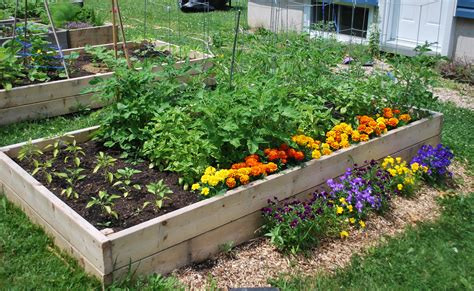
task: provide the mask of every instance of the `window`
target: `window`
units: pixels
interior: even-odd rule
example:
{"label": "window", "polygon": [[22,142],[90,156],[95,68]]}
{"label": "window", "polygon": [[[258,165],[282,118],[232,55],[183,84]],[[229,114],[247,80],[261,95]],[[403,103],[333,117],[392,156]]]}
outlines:
{"label": "window", "polygon": [[330,1],[313,1],[312,17],[311,21],[315,30],[316,29],[331,30],[340,34],[350,35],[365,38],[367,37],[367,31],[369,24],[369,8],[363,7],[355,7],[347,5],[328,3]]}

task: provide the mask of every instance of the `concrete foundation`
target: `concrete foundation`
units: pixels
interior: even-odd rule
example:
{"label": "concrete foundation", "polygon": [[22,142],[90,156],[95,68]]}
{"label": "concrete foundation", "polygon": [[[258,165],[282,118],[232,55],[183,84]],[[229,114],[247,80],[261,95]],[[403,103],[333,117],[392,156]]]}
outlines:
{"label": "concrete foundation", "polygon": [[453,44],[454,45],[453,54],[453,59],[464,59],[474,61],[474,19],[460,18],[456,18],[455,23],[455,32]]}

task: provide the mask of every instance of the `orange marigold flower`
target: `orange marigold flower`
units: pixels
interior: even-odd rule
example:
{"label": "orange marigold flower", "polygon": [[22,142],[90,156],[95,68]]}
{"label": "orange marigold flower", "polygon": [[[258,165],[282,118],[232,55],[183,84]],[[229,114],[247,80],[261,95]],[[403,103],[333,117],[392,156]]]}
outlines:
{"label": "orange marigold flower", "polygon": [[388,108],[384,108],[383,111],[383,116],[386,118],[392,118],[393,116],[393,114],[392,109]]}
{"label": "orange marigold flower", "polygon": [[333,149],[338,150],[340,147],[339,143],[336,141],[330,144],[330,145]]}
{"label": "orange marigold flower", "polygon": [[372,118],[369,117],[365,115],[361,117],[359,121],[360,123],[361,124],[366,124],[370,122]]}
{"label": "orange marigold flower", "polygon": [[232,189],[233,188],[236,186],[236,180],[234,178],[230,177],[231,178],[227,178],[226,181],[226,185],[230,188]]}
{"label": "orange marigold flower", "polygon": [[379,122],[377,125],[377,126],[380,130],[384,130],[386,127],[385,123]]}
{"label": "orange marigold flower", "polygon": [[259,164],[258,160],[254,158],[248,158],[250,159],[246,159],[246,165],[250,167],[251,167],[255,166]]}
{"label": "orange marigold flower", "polygon": [[249,181],[250,177],[247,175],[241,175],[239,181],[240,179],[241,184],[243,184],[244,185],[249,183]]}
{"label": "orange marigold flower", "polygon": [[372,127],[366,127],[364,131],[367,135],[369,135],[373,133],[374,131]]}
{"label": "orange marigold flower", "polygon": [[411,120],[411,116],[408,114],[403,114],[399,116],[399,119],[404,122],[409,122]]}
{"label": "orange marigold flower", "polygon": [[287,163],[287,159],[281,159],[281,161],[280,159],[281,163],[286,164]]}
{"label": "orange marigold flower", "polygon": [[243,163],[237,163],[232,165],[231,168],[234,169],[240,169],[248,166],[246,165],[248,164],[241,162]]}
{"label": "orange marigold flower", "polygon": [[289,149],[288,145],[286,144],[281,144],[279,148],[280,151],[285,151]]}
{"label": "orange marigold flower", "polygon": [[287,159],[287,155],[285,151],[279,151],[278,153],[278,157],[281,159]]}
{"label": "orange marigold flower", "polygon": [[270,148],[266,148],[265,150],[264,148],[264,154],[267,155],[270,153],[271,149]]}
{"label": "orange marigold flower", "polygon": [[399,121],[397,118],[390,118],[387,123],[388,125],[392,127],[396,127],[398,125]]}
{"label": "orange marigold flower", "polygon": [[257,154],[252,154],[248,156],[244,159],[246,161],[250,159],[255,159],[253,160],[259,161],[260,158],[259,157]]}
{"label": "orange marigold flower", "polygon": [[268,173],[272,173],[276,171],[277,171],[278,167],[275,163],[271,162],[267,164],[266,165],[266,169]]}
{"label": "orange marigold flower", "polygon": [[361,134],[360,137],[360,141],[365,142],[369,140],[369,136],[366,134]]}
{"label": "orange marigold flower", "polygon": [[324,147],[321,152],[323,155],[329,155],[333,152],[328,148]]}
{"label": "orange marigold flower", "polygon": [[297,161],[301,161],[304,160],[304,156],[305,157],[303,152],[299,151],[297,152],[296,153],[294,157]]}
{"label": "orange marigold flower", "polygon": [[268,159],[271,161],[275,160],[279,158],[278,156],[278,152],[275,150],[271,150],[268,155]]}
{"label": "orange marigold flower", "polygon": [[296,153],[296,150],[292,148],[288,150],[288,156],[294,158]]}
{"label": "orange marigold flower", "polygon": [[359,125],[357,130],[360,132],[364,132],[366,127],[366,125],[362,124],[360,125]]}
{"label": "orange marigold flower", "polygon": [[262,173],[260,166],[253,166],[251,169],[251,175],[256,177],[261,175]]}
{"label": "orange marigold flower", "polygon": [[400,110],[398,109],[394,109],[393,112],[395,114],[400,114]]}

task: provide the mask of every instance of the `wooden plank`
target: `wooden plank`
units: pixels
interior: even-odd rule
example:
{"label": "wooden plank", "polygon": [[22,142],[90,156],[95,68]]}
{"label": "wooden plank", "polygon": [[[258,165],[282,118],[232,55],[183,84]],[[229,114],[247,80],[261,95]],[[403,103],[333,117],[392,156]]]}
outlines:
{"label": "wooden plank", "polygon": [[68,37],[69,43],[69,47],[72,48],[83,47],[87,45],[95,45],[108,44],[113,42],[112,35],[112,31],[113,25],[104,25],[102,26],[94,27],[78,29],[74,29],[68,30],[69,38]]}
{"label": "wooden plank", "polygon": [[[92,132],[93,133],[100,127],[98,126],[91,127],[69,132],[65,135],[58,136],[49,138],[43,138],[32,140],[31,143],[35,145],[44,152],[48,151],[43,149],[48,145],[53,143],[58,140],[70,141],[74,140],[78,143],[86,142],[91,139]],[[0,152],[3,152],[11,158],[18,156],[19,150],[29,142],[22,142],[15,144],[11,145],[2,147],[0,147]]]}
{"label": "wooden plank", "polygon": [[[432,118],[420,120],[401,128],[396,129],[383,136],[369,141],[360,145],[341,150],[329,156],[307,162],[303,166],[290,169],[228,192],[222,196],[210,198],[119,232],[108,236],[112,241],[112,251],[117,268],[123,267],[142,258],[146,257],[215,228],[253,212],[265,206],[268,198],[275,197],[283,199],[304,191],[324,182],[328,179],[341,175],[344,171],[354,163],[361,164],[366,160],[382,158],[394,152],[430,138],[439,135],[441,128],[442,114],[435,114]],[[136,240],[142,242],[140,245],[135,245]]]}
{"label": "wooden plank", "polygon": [[67,241],[60,233],[56,231],[55,227],[51,225],[47,222],[31,207],[20,198],[22,195],[14,191],[9,187],[0,182],[0,189],[3,189],[0,193],[4,193],[8,200],[20,208],[30,219],[34,223],[42,227],[47,234],[52,238],[54,244],[60,249],[77,260],[80,266],[84,268],[85,272],[98,278],[101,280],[103,279],[104,275],[101,270],[97,269],[75,246]]}
{"label": "wooden plank", "polygon": [[[221,226],[164,250],[142,259],[136,262],[131,265],[131,270],[135,275],[155,273],[166,274],[178,268],[194,262],[199,262],[207,259],[219,252],[219,245],[232,241],[236,245],[240,244],[258,236],[258,231],[262,224],[261,212],[258,210]],[[400,151],[392,153],[393,156],[400,156],[405,159],[411,159],[416,153],[419,148],[424,144],[437,145],[441,137],[437,135]],[[129,266],[125,266],[114,270],[113,274],[114,280],[122,278],[128,274],[129,270]],[[300,199],[305,198],[317,188],[320,188],[325,184],[323,183],[293,196]]]}
{"label": "wooden plank", "polygon": [[81,108],[99,108],[104,106],[100,103],[96,102],[92,97],[92,94],[80,94],[46,101],[2,109],[0,109],[0,125],[4,125],[27,120],[32,120],[57,116],[77,112]]}
{"label": "wooden plank", "polygon": [[82,95],[82,91],[89,86],[89,82],[96,77],[106,78],[111,77],[114,73],[103,73],[94,75],[74,78],[67,80],[61,80],[44,83],[13,88],[12,90],[8,91],[4,90],[0,90],[0,109],[13,108],[18,106],[42,102],[67,97]]}
{"label": "wooden plank", "polygon": [[4,153],[0,151],[0,183],[6,186],[16,193],[20,193],[21,203],[27,205],[40,215],[43,220],[54,227],[68,243],[72,245],[99,270],[103,273],[110,273],[112,266],[112,262],[111,257],[104,256],[104,254],[110,254],[110,244],[109,239],[42,185],[12,160]]}

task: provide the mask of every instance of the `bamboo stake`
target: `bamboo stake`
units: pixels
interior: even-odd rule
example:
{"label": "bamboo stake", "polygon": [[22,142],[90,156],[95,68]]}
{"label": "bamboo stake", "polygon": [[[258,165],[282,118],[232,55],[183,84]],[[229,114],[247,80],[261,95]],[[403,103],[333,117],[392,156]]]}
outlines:
{"label": "bamboo stake", "polygon": [[118,53],[117,40],[116,21],[116,15],[115,0],[111,0],[112,6],[112,17],[113,31],[112,29],[113,37],[113,46],[116,60],[118,57]]}
{"label": "bamboo stake", "polygon": [[115,0],[115,4],[118,14],[120,28],[122,36],[122,45],[127,63],[128,67],[131,68],[133,68],[132,67],[128,53],[127,45],[126,42],[126,38],[123,25],[123,21],[119,4],[118,0]]}

